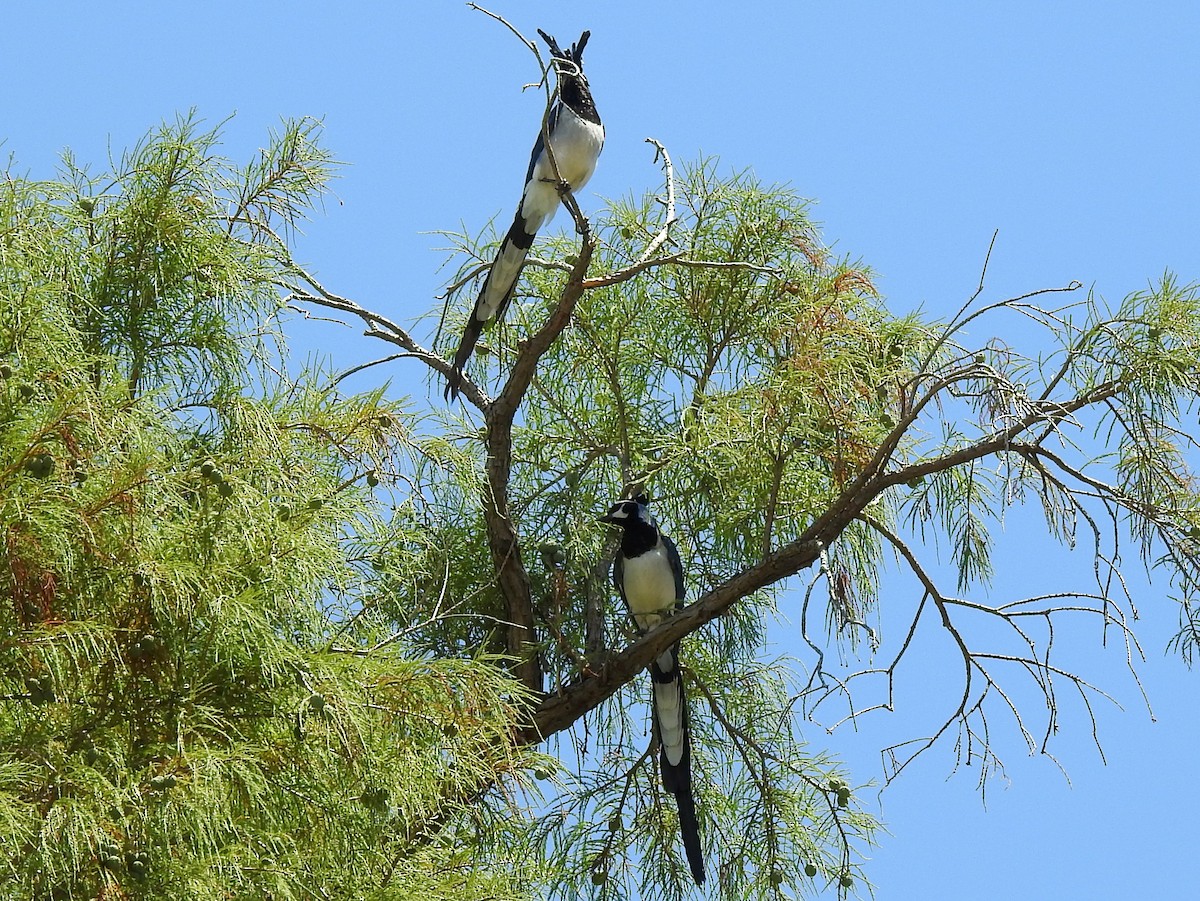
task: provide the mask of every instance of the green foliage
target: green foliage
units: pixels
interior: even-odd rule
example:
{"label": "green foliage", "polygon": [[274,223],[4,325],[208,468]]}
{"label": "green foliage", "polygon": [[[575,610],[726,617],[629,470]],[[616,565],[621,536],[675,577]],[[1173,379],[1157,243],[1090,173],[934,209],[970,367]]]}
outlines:
{"label": "green foliage", "polygon": [[508,809],[490,788],[530,764],[511,739],[523,699],[498,662],[482,655],[423,660],[403,641],[368,652],[337,633],[374,573],[355,555],[388,515],[365,474],[392,473],[419,453],[407,440],[404,408],[376,393],[343,397],[316,371],[288,380],[268,336],[278,331],[276,281],[290,269],[283,234],[322,189],[330,168],[314,122],[287,123],[258,161],[238,171],[216,155],[220,137],[187,119],[157,131],[104,175],[91,177],[68,160],[61,183],[30,183],[10,175],[0,186],[0,538],[4,551],[0,630],[0,868],[6,898],[292,898],[527,897],[540,876],[536,859],[519,868],[497,865],[494,840],[520,840],[520,829],[485,811]]}
{"label": "green foliage", "polygon": [[[68,161],[60,181],[36,184],[11,176],[0,185],[0,504],[7,586],[0,603],[0,872],[14,897],[375,898],[683,897],[691,885],[647,734],[646,684],[628,671],[542,745],[538,715],[576,689],[603,682],[635,637],[607,582],[614,539],[595,519],[617,497],[645,490],[688,564],[688,599],[706,598],[703,640],[684,640],[698,802],[714,895],[758,899],[863,884],[862,853],[876,831],[841,765],[803,736],[821,706],[849,699],[854,678],[830,675],[824,647],[879,650],[880,574],[891,550],[924,592],[894,662],[862,671],[892,680],[928,608],[965,663],[960,706],[920,749],[951,729],[990,772],[987,713],[996,702],[1037,750],[996,669],[1009,664],[1044,691],[1051,735],[1063,679],[1090,705],[1091,685],[1050,662],[1050,644],[1026,624],[1089,611],[1132,643],[1119,593],[1120,536],[1132,535],[1145,561],[1169,571],[1184,615],[1178,647],[1188,657],[1200,643],[1200,506],[1189,462],[1200,356],[1200,294],[1170,278],[1110,311],[1097,299],[1050,309],[1020,298],[964,309],[947,324],[888,314],[863,265],[828,253],[796,193],[700,162],[669,184],[670,202],[651,196],[613,202],[583,239],[552,235],[523,274],[524,292],[469,368],[474,383],[505,390],[521,366],[535,374],[509,413],[469,387],[484,423],[390,399],[383,389],[345,396],[331,372],[288,372],[279,336],[285,303],[322,304],[364,319],[375,333],[441,372],[446,366],[384,317],[323,289],[291,261],[286,238],[333,174],[315,122],[288,122],[253,162],[237,168],[218,156],[219,135],[186,118],[155,133],[100,177]],[[990,584],[995,526],[1033,495],[1053,537],[1070,546],[1091,537],[1097,589],[994,606],[942,592],[914,545],[943,545],[963,594]],[[1019,313],[1058,343],[1042,357],[1022,356],[1000,341],[966,344],[966,326],[998,311]],[[813,653],[804,685],[796,661],[766,652],[789,578],[816,564],[799,609],[799,635]],[[998,622],[1017,652],[976,653],[966,614]],[[461,289],[489,250],[465,238]],[[560,330],[541,351],[530,338],[558,318]],[[452,332],[470,305],[455,301],[448,320]],[[537,635],[511,641],[525,614]]]}
{"label": "green foliage", "polygon": [[[1198,448],[1184,419],[1194,415],[1200,367],[1200,291],[1168,279],[1111,310],[1099,300],[1041,306],[1061,288],[976,306],[977,295],[948,323],[891,315],[876,295],[866,268],[824,250],[802,200],[787,188],[762,185],[746,173],[721,176],[710,161],[687,168],[672,182],[664,195],[616,201],[593,222],[595,251],[586,274],[573,269],[579,239],[551,236],[524,271],[525,290],[472,368],[472,379],[494,393],[508,392],[537,332],[582,288],[568,325],[540,358],[527,400],[515,420],[505,502],[525,548],[536,621],[543,631],[537,657],[552,685],[598,678],[609,648],[631,640],[622,610],[613,610],[605,577],[612,539],[594,520],[614,498],[645,490],[689,566],[689,600],[720,595],[732,582],[788,552],[805,561],[738,596],[682,650],[689,673],[701,826],[719,860],[719,897],[773,897],[781,884],[802,889],[811,869],[845,892],[856,884],[859,848],[871,839],[874,824],[849,806],[854,795],[825,791],[837,765],[802,742],[797,706],[810,719],[838,698],[849,721],[861,707],[850,695],[859,675],[887,678],[886,696],[871,708],[891,708],[891,683],[928,609],[963,660],[963,685],[946,689],[957,708],[931,736],[885,750],[892,776],[951,729],[985,776],[998,768],[987,717],[994,708],[1013,716],[1029,751],[1045,751],[1006,691],[1007,672],[1030,679],[1046,699],[1046,739],[1057,731],[1059,683],[1072,683],[1090,717],[1096,688],[1050,660],[1054,623],[1086,611],[1137,651],[1120,575],[1122,541],[1133,536],[1147,566],[1161,565],[1180,592],[1185,625],[1178,641],[1186,656],[1199,645],[1197,490],[1188,459]],[[635,682],[583,718],[582,728],[558,746],[577,762],[544,829],[557,864],[573,875],[562,896],[680,898],[689,888],[670,813],[645,744],[644,686]],[[1051,536],[1074,548],[1082,524],[1096,558],[1096,587],[994,603],[944,592],[918,545],[942,546],[963,594],[991,585],[993,542],[1010,510],[1036,496]],[[834,676],[822,650],[830,639],[878,648],[879,575],[891,550],[924,594],[892,662]],[[809,682],[792,686],[793,661],[762,659],[783,578],[819,561],[800,610],[800,636],[814,651]],[[478,543],[466,572],[440,577],[441,563],[425,569],[450,606],[469,598],[500,616],[507,609],[484,543]],[[1022,354],[999,338],[967,344],[967,328],[1009,311],[1022,315],[1051,349],[1041,357]],[[447,513],[440,543],[446,570],[481,527],[466,475],[449,492],[468,503]],[[488,436],[448,418],[445,427],[482,468],[499,452]],[[461,289],[492,250],[460,236],[466,260],[452,283]],[[826,635],[811,630],[808,613],[816,586],[825,586]],[[451,303],[451,334],[470,306]],[[484,396],[481,409],[491,424],[496,413]]]}
{"label": "green foliage", "polygon": [[[605,279],[636,263],[647,240],[665,225],[663,207],[652,197],[616,202],[595,226],[602,239],[588,277],[594,282],[566,330],[543,358],[526,407],[515,424],[510,502],[527,548],[553,548],[557,557],[528,555],[536,611],[546,630],[539,656],[551,684],[570,682],[584,665],[598,666],[606,647],[628,642],[629,628],[607,581],[610,535],[595,519],[623,490],[644,485],[689,566],[689,591],[699,594],[760,560],[767,548],[798,536],[863,466],[897,419],[897,388],[930,338],[914,319],[897,320],[883,311],[865,270],[822,249],[804,203],[788,188],[762,186],[746,173],[722,178],[710,161],[688,169],[678,184],[679,216],[671,225],[671,242],[683,259],[607,285]],[[803,863],[816,860],[832,880],[854,868],[875,824],[859,811],[843,809],[823,790],[838,764],[795,736],[791,660],[761,660],[766,631],[776,617],[773,590],[748,597],[706,628],[703,641],[683,645],[691,686],[697,792],[722,897],[771,897],[771,873],[785,874],[789,885],[804,884]],[[561,896],[676,898],[690,885],[670,798],[660,789],[654,755],[646,753],[645,684],[639,679],[587,718],[587,749],[561,742],[562,753],[582,761],[543,826],[557,865],[575,877],[561,885]],[[497,353],[476,364],[478,377],[506,371],[567,281],[559,265],[526,268],[534,299],[509,311],[511,325],[490,336]],[[864,528],[846,536],[836,564],[844,576],[840,617],[860,621],[875,598],[878,537]],[[484,544],[466,569],[475,583],[441,579],[437,564],[425,569],[452,599],[490,597],[502,609]],[[477,521],[468,513],[447,526],[447,544],[479,533]],[[571,252],[572,240],[551,238],[547,255],[555,260]]]}

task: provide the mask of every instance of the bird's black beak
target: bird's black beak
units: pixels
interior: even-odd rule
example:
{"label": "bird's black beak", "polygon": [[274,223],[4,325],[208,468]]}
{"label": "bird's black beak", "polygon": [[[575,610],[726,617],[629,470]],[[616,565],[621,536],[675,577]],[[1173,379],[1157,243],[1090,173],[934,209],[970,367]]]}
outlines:
{"label": "bird's black beak", "polygon": [[619,521],[612,516],[605,514],[607,515],[598,518],[596,522],[611,524],[615,524]]}

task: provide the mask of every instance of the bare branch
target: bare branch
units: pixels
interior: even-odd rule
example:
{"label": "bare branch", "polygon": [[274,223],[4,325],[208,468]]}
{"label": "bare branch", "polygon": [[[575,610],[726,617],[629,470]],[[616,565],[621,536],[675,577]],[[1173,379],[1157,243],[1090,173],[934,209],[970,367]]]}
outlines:
{"label": "bare branch", "polygon": [[674,171],[671,160],[664,146],[656,139],[647,137],[645,140],[656,148],[655,163],[661,157],[663,164],[666,195],[664,224],[658,233],[645,248],[637,263],[640,264],[654,257],[660,247],[668,239],[671,227],[677,220],[675,205]]}
{"label": "bare branch", "polygon": [[676,254],[640,261],[629,266],[606,275],[598,276],[585,280],[583,287],[587,290],[622,283],[647,270],[667,265],[676,265],[693,268],[733,270],[757,272],[774,276],[781,275],[780,271],[772,267],[763,266],[744,261],[718,261],[689,259],[682,251]]}
{"label": "bare branch", "polygon": [[[503,25],[515,36],[531,50],[541,64],[541,58],[536,44],[528,39],[514,26],[506,19],[502,16],[491,11],[472,2],[468,2],[467,6],[488,16]],[[543,73],[545,73],[545,68],[543,65]]]}

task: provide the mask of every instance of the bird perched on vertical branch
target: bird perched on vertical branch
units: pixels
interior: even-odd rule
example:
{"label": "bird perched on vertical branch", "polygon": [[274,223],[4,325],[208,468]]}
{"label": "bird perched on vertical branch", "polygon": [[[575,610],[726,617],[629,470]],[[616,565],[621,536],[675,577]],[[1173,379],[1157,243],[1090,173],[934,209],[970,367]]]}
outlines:
{"label": "bird perched on vertical branch", "polygon": [[[613,582],[640,630],[649,631],[685,604],[685,578],[679,553],[673,541],[661,532],[647,507],[648,499],[640,495],[634,499],[618,501],[600,521],[616,525],[622,529],[621,542],[613,566]],[[676,797],[681,835],[692,876],[698,885],[704,882],[704,866],[692,785],[689,714],[679,661],[680,644],[676,643],[651,662],[653,731],[659,743],[661,777],[664,788]]]}
{"label": "bird perched on vertical branch", "polygon": [[592,176],[604,142],[604,130],[583,70],[582,55],[590,35],[586,30],[567,52],[561,49],[555,39],[539,29],[538,33],[548,45],[558,82],[557,97],[534,145],[520,201],[513,223],[501,244],[467,323],[455,355],[445,394],[450,401],[457,397],[463,371],[485,325],[502,317],[509,304],[526,257],[538,231],[552,219],[565,191],[579,191]]}

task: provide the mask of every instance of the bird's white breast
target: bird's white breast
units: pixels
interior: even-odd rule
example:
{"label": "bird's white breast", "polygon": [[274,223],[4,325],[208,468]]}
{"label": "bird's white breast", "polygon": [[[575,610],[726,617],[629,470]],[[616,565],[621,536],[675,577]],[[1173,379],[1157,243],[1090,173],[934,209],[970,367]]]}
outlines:
{"label": "bird's white breast", "polygon": [[[560,177],[571,185],[574,192],[582,189],[594,172],[604,139],[604,131],[601,125],[584,120],[565,105],[560,109],[551,141],[551,147]],[[549,222],[556,211],[560,201],[554,170],[547,153],[543,151],[536,163],[522,202],[522,215],[532,227],[531,233]]]}
{"label": "bird's white breast", "polygon": [[[572,185],[573,190],[578,191],[585,185],[594,172],[604,139],[604,131],[601,125],[583,119],[564,104],[560,111],[551,143],[561,176]],[[545,177],[554,178],[548,158],[545,162],[546,171]]]}
{"label": "bird's white breast", "polygon": [[640,628],[651,629],[673,610],[676,600],[675,580],[665,549],[661,544],[636,557],[628,558],[624,561],[623,581],[626,600]]}

